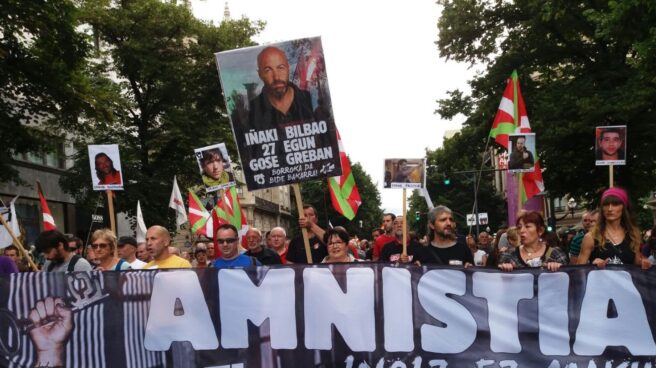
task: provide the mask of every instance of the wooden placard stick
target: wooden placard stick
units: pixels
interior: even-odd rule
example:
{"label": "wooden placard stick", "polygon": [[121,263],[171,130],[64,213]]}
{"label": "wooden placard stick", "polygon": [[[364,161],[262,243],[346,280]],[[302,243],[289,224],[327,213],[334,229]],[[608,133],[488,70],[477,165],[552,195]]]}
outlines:
{"label": "wooden placard stick", "polygon": [[[304,218],[304,212],[302,199],[300,191],[300,187],[298,183],[296,183],[291,185],[294,192],[297,208],[299,215],[299,219]],[[301,228],[304,243],[305,251],[308,263],[308,264],[312,264],[312,257],[307,229],[305,227]]]}
{"label": "wooden placard stick", "polygon": [[402,202],[403,206],[402,213],[403,228],[402,245],[402,255],[407,257],[407,203],[406,188],[403,188],[403,198]]}
{"label": "wooden placard stick", "polygon": [[[110,228],[112,232],[113,232],[115,236],[117,235],[116,228],[116,224],[114,214],[113,196],[113,192],[110,190],[106,190],[107,199],[108,203],[108,215],[110,219]],[[114,252],[114,256],[117,257],[117,247],[115,247]]]}

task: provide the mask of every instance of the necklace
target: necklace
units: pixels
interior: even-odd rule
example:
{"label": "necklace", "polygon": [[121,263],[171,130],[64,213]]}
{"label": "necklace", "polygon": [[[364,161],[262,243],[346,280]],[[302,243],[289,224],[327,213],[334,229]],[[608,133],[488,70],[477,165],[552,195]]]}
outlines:
{"label": "necklace", "polygon": [[530,250],[524,245],[521,246],[521,247],[527,255],[528,257],[532,257],[534,253],[538,253],[541,249],[542,247],[542,243],[538,243],[538,247],[536,249],[528,251]]}
{"label": "necklace", "polygon": [[[606,230],[605,234],[608,241],[609,240],[613,246],[615,246],[619,245],[624,239],[624,237],[621,237],[620,241],[617,241],[615,237],[609,232],[611,231]],[[626,234],[622,234],[619,236],[624,235]]]}

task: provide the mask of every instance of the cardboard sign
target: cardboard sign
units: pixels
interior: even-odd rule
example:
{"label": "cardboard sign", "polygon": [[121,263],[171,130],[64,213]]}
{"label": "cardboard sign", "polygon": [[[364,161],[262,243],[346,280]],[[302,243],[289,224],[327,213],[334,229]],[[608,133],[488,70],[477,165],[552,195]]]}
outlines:
{"label": "cardboard sign", "polygon": [[222,143],[200,148],[194,150],[201,176],[207,192],[212,192],[232,186],[236,184],[232,170],[231,163],[225,144]]}
{"label": "cardboard sign", "polygon": [[341,169],[338,145],[321,39],[317,37],[284,42],[217,53],[216,57],[225,100],[248,189],[254,190],[340,175]]}
{"label": "cardboard sign", "polygon": [[92,184],[94,191],[115,190],[123,190],[123,185],[124,179],[121,172],[121,166],[118,145],[114,144],[108,145],[89,145],[88,150]]}
{"label": "cardboard sign", "polygon": [[416,189],[425,187],[425,159],[385,159],[384,178],[384,188],[409,188]]}
{"label": "cardboard sign", "polygon": [[595,134],[595,162],[597,166],[622,165],[626,165],[626,153],[627,143],[626,134],[627,126],[610,126],[596,127]]}
{"label": "cardboard sign", "polygon": [[509,172],[533,172],[535,168],[535,161],[537,157],[535,149],[535,133],[522,133],[520,134],[509,134],[509,153],[507,166]]}

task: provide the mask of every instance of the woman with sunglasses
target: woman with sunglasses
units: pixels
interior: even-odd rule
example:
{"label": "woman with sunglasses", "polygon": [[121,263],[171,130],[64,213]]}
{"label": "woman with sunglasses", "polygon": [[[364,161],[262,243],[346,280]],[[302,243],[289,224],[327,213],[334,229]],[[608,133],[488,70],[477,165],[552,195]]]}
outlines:
{"label": "woman with sunglasses", "polygon": [[327,246],[328,254],[322,261],[322,263],[345,263],[358,261],[353,255],[348,252],[348,244],[350,237],[347,231],[343,227],[339,226],[325,231],[324,238],[324,242]]}
{"label": "woman with sunglasses", "polygon": [[130,269],[129,263],[115,256],[114,255],[117,244],[117,239],[113,232],[109,229],[99,229],[92,234],[91,241],[91,247],[94,251],[98,265],[96,270],[101,271],[121,271]]}
{"label": "woman with sunglasses", "polygon": [[599,219],[591,231],[584,236],[578,260],[578,265],[585,265],[589,262],[599,268],[603,268],[608,264],[632,264],[641,266],[648,269],[651,265],[648,260],[643,257],[639,250],[641,239],[639,228],[634,223],[630,214],[629,200],[626,191],[620,188],[615,187],[606,190],[602,195],[600,204]]}

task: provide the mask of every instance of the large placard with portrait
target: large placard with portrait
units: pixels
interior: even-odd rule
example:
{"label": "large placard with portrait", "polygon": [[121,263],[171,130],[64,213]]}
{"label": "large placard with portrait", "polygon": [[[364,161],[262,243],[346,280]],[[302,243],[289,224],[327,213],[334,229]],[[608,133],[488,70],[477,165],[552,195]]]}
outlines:
{"label": "large placard with portrait", "polygon": [[317,37],[290,41],[217,53],[216,58],[224,96],[248,189],[254,190],[340,175],[341,169],[336,131],[321,40]]}
{"label": "large placard with portrait", "polygon": [[94,191],[111,190],[123,190],[123,175],[121,171],[121,165],[118,145],[114,144],[109,144],[105,145],[88,145],[88,151],[92,184]]}
{"label": "large placard with portrait", "polygon": [[626,165],[626,154],[627,140],[626,138],[627,126],[602,126],[596,127],[595,134],[595,157],[597,166],[622,165]]}

